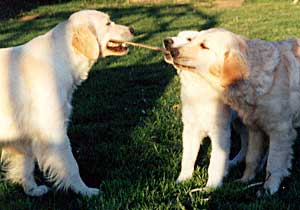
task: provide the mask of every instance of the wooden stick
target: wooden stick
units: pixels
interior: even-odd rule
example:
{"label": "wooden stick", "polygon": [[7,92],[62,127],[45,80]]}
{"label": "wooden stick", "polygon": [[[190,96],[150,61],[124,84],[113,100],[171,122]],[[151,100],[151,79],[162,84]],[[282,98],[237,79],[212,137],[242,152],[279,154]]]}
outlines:
{"label": "wooden stick", "polygon": [[264,182],[259,182],[251,184],[250,184],[245,187],[244,190],[254,187],[259,186],[264,184]]}
{"label": "wooden stick", "polygon": [[169,51],[163,48],[161,48],[153,46],[146,45],[138,43],[131,42],[127,41],[115,40],[113,39],[109,41],[119,43],[124,43],[135,47],[139,47],[148,49],[161,52],[167,54],[169,54]]}

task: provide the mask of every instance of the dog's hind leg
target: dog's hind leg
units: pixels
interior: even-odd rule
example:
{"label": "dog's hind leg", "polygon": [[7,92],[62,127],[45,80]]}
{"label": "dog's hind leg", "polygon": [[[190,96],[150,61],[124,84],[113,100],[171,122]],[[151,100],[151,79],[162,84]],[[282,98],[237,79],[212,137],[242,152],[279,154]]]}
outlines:
{"label": "dog's hind leg", "polygon": [[242,182],[246,182],[250,181],[255,177],[260,163],[263,157],[264,149],[264,141],[265,141],[264,137],[265,137],[263,132],[259,130],[249,128],[249,138],[248,147],[246,155],[246,167],[243,176],[240,180]]}
{"label": "dog's hind leg", "polygon": [[69,139],[65,134],[64,138],[52,143],[44,141],[37,141],[35,145],[33,146],[34,150],[34,154],[36,155],[39,167],[47,174],[50,181],[54,181],[54,185],[59,189],[63,189],[65,190],[69,188],[75,192],[85,196],[91,196],[99,194],[99,189],[87,187],[80,177],[79,170],[77,163],[72,153]]}
{"label": "dog's hind leg", "polygon": [[26,194],[30,196],[40,196],[48,192],[48,188],[44,185],[42,185],[38,186],[35,181],[34,179],[34,175],[33,174],[35,165],[34,158],[30,155],[14,149],[5,147],[2,149],[1,162],[3,163],[5,172],[6,178],[14,183],[17,183],[22,185]]}
{"label": "dog's hind leg", "polygon": [[229,168],[231,168],[235,166],[239,163],[243,161],[245,158],[247,150],[248,144],[248,131],[246,127],[238,120],[235,120],[234,124],[233,122],[233,127],[234,129],[240,137],[241,143],[241,148],[237,155],[231,160],[229,162]]}
{"label": "dog's hind leg", "polygon": [[[280,185],[282,180],[290,174],[290,170],[292,166],[292,155],[293,151],[292,149],[293,141],[296,137],[297,133],[291,126],[288,127],[285,123],[281,123],[281,124],[277,130],[272,132],[270,136],[269,156],[267,162],[267,173],[265,182],[264,187],[265,193],[273,194],[278,191]],[[257,195],[260,196],[260,194]]]}

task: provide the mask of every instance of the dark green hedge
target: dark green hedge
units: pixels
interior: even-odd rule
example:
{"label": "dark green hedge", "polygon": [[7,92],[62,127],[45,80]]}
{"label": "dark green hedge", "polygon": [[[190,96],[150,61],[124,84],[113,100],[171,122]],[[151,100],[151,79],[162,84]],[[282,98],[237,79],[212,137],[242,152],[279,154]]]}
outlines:
{"label": "dark green hedge", "polygon": [[67,2],[71,0],[0,0],[0,19],[6,19],[13,18],[19,15],[24,12],[28,11],[37,7],[41,5],[45,5]]}

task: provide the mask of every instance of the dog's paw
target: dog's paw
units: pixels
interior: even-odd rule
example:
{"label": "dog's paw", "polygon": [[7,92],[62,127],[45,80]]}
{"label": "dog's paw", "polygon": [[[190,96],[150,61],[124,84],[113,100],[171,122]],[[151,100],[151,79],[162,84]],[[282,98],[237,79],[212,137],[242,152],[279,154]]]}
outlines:
{"label": "dog's paw", "polygon": [[206,188],[216,188],[222,186],[222,179],[214,179],[216,180],[212,179],[209,178],[206,185]]}
{"label": "dog's paw", "polygon": [[246,177],[241,177],[243,178],[236,179],[235,182],[246,183],[248,183],[250,180]]}
{"label": "dog's paw", "polygon": [[24,190],[27,195],[36,197],[41,196],[47,193],[48,193],[49,190],[47,186],[43,185],[39,185],[41,186],[30,187],[30,188],[28,187],[24,189]]}
{"label": "dog's paw", "polygon": [[192,178],[192,175],[180,175],[177,179],[175,183],[178,184],[186,181]]}
{"label": "dog's paw", "polygon": [[281,179],[275,176],[272,176],[270,175],[265,182],[263,187],[265,192],[270,195],[272,195],[278,191],[281,183]]}
{"label": "dog's paw", "polygon": [[244,183],[248,183],[249,182],[255,178],[255,174],[251,173],[253,174],[245,173],[244,173],[243,177],[239,179],[235,180],[238,182]]}
{"label": "dog's paw", "polygon": [[87,189],[79,193],[81,194],[81,195],[89,197],[95,196],[101,194],[102,191],[96,188],[87,188]]}
{"label": "dog's paw", "polygon": [[256,197],[259,198],[266,198],[271,196],[272,195],[269,190],[267,190],[263,188],[259,190],[258,190],[256,194]]}

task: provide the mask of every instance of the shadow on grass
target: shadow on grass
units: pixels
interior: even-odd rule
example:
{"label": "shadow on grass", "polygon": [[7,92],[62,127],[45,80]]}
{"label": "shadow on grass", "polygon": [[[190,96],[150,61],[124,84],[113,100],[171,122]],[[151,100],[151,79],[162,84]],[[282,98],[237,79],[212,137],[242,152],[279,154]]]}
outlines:
{"label": "shadow on grass", "polygon": [[[298,198],[300,196],[299,191],[300,187],[299,178],[300,180],[299,153],[300,144],[299,139],[299,129],[298,132],[298,136],[295,143],[294,148],[294,157],[293,164],[290,176],[284,179],[280,186],[279,191],[271,196],[266,196],[262,198],[257,198],[255,193],[263,187],[261,186],[254,187],[247,189],[245,189],[247,185],[243,184],[235,183],[233,177],[240,178],[242,175],[243,170],[236,170],[230,173],[228,179],[225,184],[222,188],[216,190],[210,194],[210,198],[206,205],[208,209],[274,209],[299,209],[300,201]],[[256,178],[250,183],[263,182],[265,178],[265,168],[262,172],[258,173]],[[242,163],[242,168],[244,165]]]}
{"label": "shadow on grass", "polygon": [[[99,7],[98,10],[109,14],[112,20],[125,25],[134,26],[143,23],[147,18],[151,18],[155,22],[155,26],[147,29],[147,24],[143,25],[139,30],[135,30],[137,35],[144,34],[146,35],[134,41],[143,42],[151,39],[154,34],[157,35],[160,33],[172,32],[172,36],[176,32],[183,30],[201,30],[213,27],[217,24],[217,16],[208,15],[199,10],[196,10],[192,5],[186,4],[181,4],[179,5],[165,5],[161,6],[159,5],[142,7],[144,6],[116,7]],[[24,36],[24,32],[30,31],[31,34],[35,34],[30,39],[36,36],[36,34],[41,34],[46,32],[62,21],[67,19],[72,13],[78,11],[77,9],[61,12],[55,12],[50,15],[46,14],[42,14],[36,19],[22,22],[18,21],[11,22],[8,26],[4,24],[0,29],[0,34],[11,34],[11,35],[1,39],[1,47],[8,47],[13,40],[14,44],[20,37]],[[186,18],[185,22],[175,23],[181,18]],[[139,15],[134,19],[129,18],[128,21],[126,18],[134,15]],[[20,44],[25,41],[21,41],[17,44]],[[127,20],[118,20],[124,18]]]}
{"label": "shadow on grass", "polygon": [[25,12],[32,10],[40,6],[44,5],[48,5],[61,3],[66,2],[71,0],[28,0],[24,1],[14,0],[1,0],[0,3],[0,20],[6,20],[10,18],[14,18]]}
{"label": "shadow on grass", "polygon": [[[127,151],[126,148],[130,148],[133,143],[131,136],[133,129],[147,117],[147,111],[151,109],[155,104],[156,100],[162,95],[165,88],[175,74],[173,70],[167,68],[167,64],[162,63],[114,68],[91,72],[90,78],[81,88],[81,90],[76,92],[74,100],[74,114],[70,128],[70,134],[75,152],[78,152],[77,159],[78,157],[81,167],[82,175],[89,185],[99,186],[101,179],[112,176],[111,172],[119,168],[124,168],[125,164],[130,164],[136,160],[140,160],[138,148],[136,151]],[[122,171],[121,177],[125,176],[134,178],[134,175],[141,176],[133,167],[131,171]]]}
{"label": "shadow on grass", "polygon": [[[148,55],[140,58],[137,65],[130,66],[92,72],[88,82],[84,85],[84,89],[77,94],[74,101],[75,107],[75,112],[81,109],[83,114],[78,115],[74,114],[72,122],[74,126],[71,130],[70,134],[73,139],[84,139],[89,142],[87,145],[93,145],[94,140],[97,139],[97,146],[93,148],[86,148],[95,152],[95,154],[91,151],[86,151],[81,154],[90,154],[90,161],[93,157],[97,159],[92,167],[98,171],[100,166],[106,166],[96,173],[91,170],[91,165],[87,166],[86,170],[81,165],[81,171],[86,171],[91,172],[81,175],[91,184],[99,184],[99,178],[110,177],[110,171],[128,164],[127,171],[123,171],[118,175],[122,177],[140,178],[143,172],[139,171],[141,167],[136,167],[134,160],[146,159],[150,157],[142,157],[144,147],[132,149],[131,145],[133,144],[131,137],[132,131],[147,118],[148,111],[152,109],[156,102],[163,94],[166,87],[175,74],[171,66],[164,63],[143,64],[157,56],[157,52],[149,51]],[[155,36],[160,36],[160,33],[172,32],[172,34],[183,29],[176,22],[181,16],[190,15],[193,19],[192,24],[188,23],[189,28],[205,29],[209,27],[213,27],[217,22],[215,16],[210,16],[194,9],[193,6],[186,4],[181,5],[149,6],[150,7],[134,6],[127,8],[100,8],[98,9],[111,15],[111,19],[119,22],[118,20],[133,14],[142,14],[141,17],[131,20],[122,20],[121,23],[127,25],[134,26],[148,18],[153,18],[157,23],[155,27],[146,30],[140,29],[136,29],[137,33],[145,33],[146,35],[141,38],[137,38],[135,41],[143,43],[148,42]],[[107,60],[103,60],[104,64],[118,60],[117,56]],[[201,26],[196,19],[205,20]],[[86,126],[93,122],[95,126]],[[130,164],[135,167],[128,170]],[[78,141],[79,148],[83,141]],[[98,174],[97,178],[92,174]],[[131,149],[126,151],[126,147]],[[164,38],[162,37],[159,42]]]}

